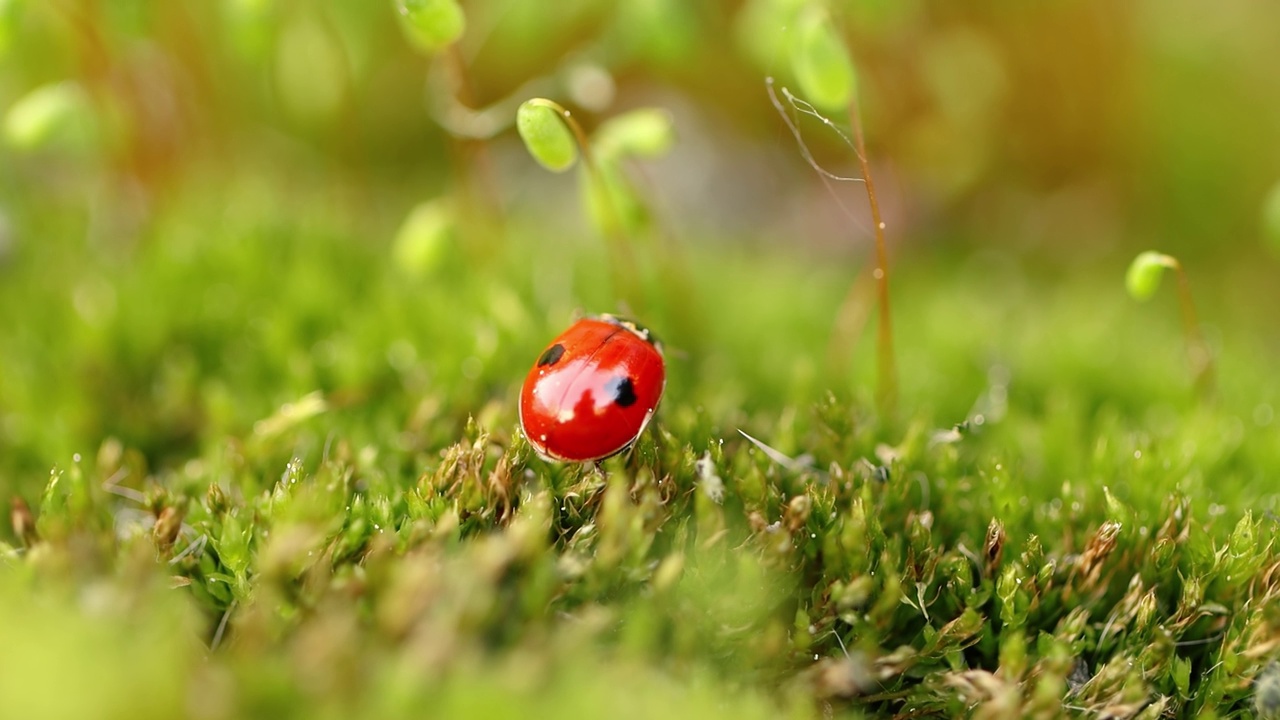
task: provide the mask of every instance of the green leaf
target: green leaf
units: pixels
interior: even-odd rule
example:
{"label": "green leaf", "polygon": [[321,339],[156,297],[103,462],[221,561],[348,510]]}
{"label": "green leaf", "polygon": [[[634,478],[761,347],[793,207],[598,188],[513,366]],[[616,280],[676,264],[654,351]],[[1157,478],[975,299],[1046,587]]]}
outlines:
{"label": "green leaf", "polygon": [[401,26],[412,45],[427,53],[438,52],[459,39],[465,30],[465,15],[456,0],[393,0]]}
{"label": "green leaf", "polygon": [[1144,301],[1152,297],[1157,290],[1164,270],[1178,267],[1178,261],[1171,256],[1153,251],[1146,251],[1139,254],[1132,262],[1128,269],[1126,276],[1126,289],[1135,300]]}
{"label": "green leaf", "polygon": [[806,5],[807,0],[746,0],[738,12],[734,32],[737,42],[760,68],[772,72],[779,58],[787,57],[791,39],[786,29],[794,26],[795,20]]}
{"label": "green leaf", "polygon": [[517,130],[530,154],[544,167],[553,172],[562,172],[573,166],[577,159],[578,149],[573,134],[567,125],[561,108],[553,102],[540,98],[536,98],[523,102],[517,112],[516,124]]}
{"label": "green leaf", "polygon": [[235,512],[226,514],[220,532],[214,543],[215,549],[223,565],[236,577],[241,576],[248,568],[253,555],[250,546],[253,531],[252,524],[242,521]]}
{"label": "green leaf", "polygon": [[832,110],[844,110],[855,92],[856,81],[853,66],[843,43],[831,23],[829,16],[820,6],[812,5],[802,12],[797,21],[791,55],[793,71],[806,100],[821,108]]}
{"label": "green leaf", "polygon": [[675,133],[670,113],[660,108],[641,108],[613,117],[601,125],[594,134],[592,145],[597,155],[603,158],[619,158],[625,156],[632,156],[652,158],[664,155],[675,142]]}

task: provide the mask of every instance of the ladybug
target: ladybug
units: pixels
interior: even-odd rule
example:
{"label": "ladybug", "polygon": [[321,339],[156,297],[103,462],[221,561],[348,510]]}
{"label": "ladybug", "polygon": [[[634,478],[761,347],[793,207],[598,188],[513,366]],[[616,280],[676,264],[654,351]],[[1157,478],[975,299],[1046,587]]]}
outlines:
{"label": "ladybug", "polygon": [[632,322],[608,315],[579,319],[545,349],[525,379],[520,397],[519,412],[522,432],[540,456],[548,460],[584,462],[600,460],[625,450],[639,437],[654,414],[665,387],[665,365],[660,345],[648,330]]}

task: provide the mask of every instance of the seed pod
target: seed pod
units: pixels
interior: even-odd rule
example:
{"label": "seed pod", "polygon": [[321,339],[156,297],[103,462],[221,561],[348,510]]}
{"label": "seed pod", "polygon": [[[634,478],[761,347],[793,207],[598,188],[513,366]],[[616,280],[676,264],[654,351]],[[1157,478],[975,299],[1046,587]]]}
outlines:
{"label": "seed pod", "polygon": [[675,133],[670,113],[660,108],[640,108],[616,116],[604,122],[592,135],[592,147],[601,158],[630,156],[652,158],[664,155],[675,141]]}
{"label": "seed pod", "polygon": [[454,42],[462,35],[465,29],[465,15],[456,0],[395,0],[395,6],[400,24],[410,42],[419,49],[428,53],[438,52]]}
{"label": "seed pod", "polygon": [[843,42],[836,32],[826,11],[818,5],[811,5],[803,11],[798,19],[791,53],[792,67],[799,85],[807,100],[820,107],[831,110],[844,110],[854,94],[856,82],[853,66]]}
{"label": "seed pod", "polygon": [[1126,276],[1126,289],[1135,300],[1144,301],[1151,298],[1157,290],[1164,270],[1176,268],[1178,263],[1176,259],[1168,255],[1153,251],[1146,251],[1139,254],[1132,262],[1128,269]]}
{"label": "seed pod", "polygon": [[573,134],[566,123],[565,111],[553,102],[540,98],[534,98],[521,104],[517,112],[516,124],[518,132],[530,154],[544,167],[553,172],[562,172],[573,166],[577,159],[578,149]]}

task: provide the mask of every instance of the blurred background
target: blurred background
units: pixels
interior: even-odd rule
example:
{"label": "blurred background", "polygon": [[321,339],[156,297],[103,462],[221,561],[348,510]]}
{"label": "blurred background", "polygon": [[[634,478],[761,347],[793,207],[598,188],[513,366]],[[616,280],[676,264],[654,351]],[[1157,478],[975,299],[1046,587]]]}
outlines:
{"label": "blurred background", "polygon": [[[683,3],[676,0],[565,1],[552,12],[533,0],[479,0],[463,3],[467,26],[455,49],[423,55],[400,33],[392,3],[310,3],[258,0],[189,3],[5,0],[0,6],[0,99],[7,108],[36,91],[55,92],[68,127],[26,128],[10,116],[5,171],[8,216],[33,200],[87,213],[85,192],[99,191],[104,213],[143,222],[195,180],[227,182],[269,168],[305,183],[341,186],[355,203],[390,204],[443,191],[463,178],[481,184],[503,210],[526,209],[542,194],[511,133],[514,105],[535,93],[557,98],[590,125],[631,106],[661,105],[676,115],[681,147],[651,172],[675,221],[692,236],[787,236],[788,243],[848,245],[827,202],[768,103],[762,78],[788,72],[784,1]],[[870,141],[901,242],[1008,244],[1072,258],[1120,243],[1198,255],[1257,245],[1262,198],[1280,174],[1280,101],[1275,92],[1280,8],[1261,0],[1231,0],[1208,13],[1192,2],[1114,3],[1074,0],[1035,5],[868,0],[836,4],[859,69]],[[836,137],[814,125],[807,140],[827,168],[848,176],[855,165]],[[461,136],[492,144],[483,163],[456,147]]]}
{"label": "blurred background", "polygon": [[[536,95],[568,106],[588,130],[633,107],[660,107],[671,113],[678,140],[666,155],[628,168],[650,202],[654,234],[692,259],[675,263],[691,285],[719,298],[685,323],[659,298],[649,310],[699,362],[686,379],[689,396],[711,408],[766,407],[819,393],[823,366],[751,354],[748,316],[782,304],[822,309],[790,320],[824,340],[849,282],[867,260],[871,242],[861,185],[821,182],[768,99],[765,77],[788,85],[786,0],[560,0],[462,1],[466,27],[457,43],[427,51],[401,28],[394,2],[0,0],[0,487],[38,487],[51,467],[115,437],[157,466],[250,431],[277,407],[318,389],[349,412],[351,432],[388,437],[412,452],[430,452],[490,402],[509,421],[511,385],[532,353],[578,309],[612,309],[590,261],[599,244],[580,208],[575,174],[551,175],[530,160],[513,128],[517,104]],[[955,275],[1008,306],[1068,278],[1113,290],[1133,253],[1152,247],[1176,254],[1200,275],[1205,302],[1269,317],[1278,295],[1257,295],[1275,272],[1280,220],[1280,42],[1280,5],[1262,0],[1220,2],[1067,0],[1037,3],[862,0],[830,3],[856,62],[869,148],[896,262],[933,269],[902,281],[922,293]],[[907,353],[904,393],[960,418],[989,381],[991,354],[924,379]],[[981,333],[1007,333],[1008,311],[981,313],[957,295],[951,308],[917,302],[916,317]],[[856,159],[837,133],[803,117],[799,128],[817,163],[838,176],[858,176]],[[725,284],[761,275],[752,254],[777,259],[757,298],[724,300]],[[744,329],[703,356],[695,352],[717,312]],[[1176,335],[1155,341],[1173,357],[1135,395],[1183,372]],[[1078,356],[1110,347],[1117,329],[1090,326]],[[718,375],[734,387],[699,398],[693,378]],[[1114,298],[1065,313],[1105,323]]]}

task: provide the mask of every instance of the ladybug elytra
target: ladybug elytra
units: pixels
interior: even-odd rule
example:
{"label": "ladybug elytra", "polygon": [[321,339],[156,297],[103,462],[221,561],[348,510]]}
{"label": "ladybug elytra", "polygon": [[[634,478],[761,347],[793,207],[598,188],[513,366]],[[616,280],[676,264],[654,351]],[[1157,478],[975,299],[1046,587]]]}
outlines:
{"label": "ladybug elytra", "polygon": [[551,460],[583,462],[603,459],[626,449],[640,436],[655,411],[665,387],[665,364],[660,347],[646,328],[608,314],[580,319],[559,336],[543,351],[524,381],[519,406],[521,429],[540,456]]}

